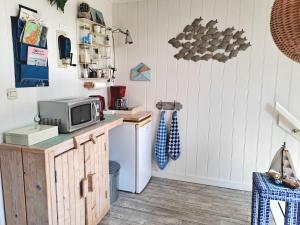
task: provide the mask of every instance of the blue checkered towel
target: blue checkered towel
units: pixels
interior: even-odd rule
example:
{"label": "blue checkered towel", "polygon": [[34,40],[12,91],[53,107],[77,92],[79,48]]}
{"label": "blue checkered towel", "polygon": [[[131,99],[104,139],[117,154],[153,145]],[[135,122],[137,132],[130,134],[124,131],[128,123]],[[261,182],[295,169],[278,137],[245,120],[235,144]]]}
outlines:
{"label": "blue checkered towel", "polygon": [[165,168],[169,160],[169,157],[167,149],[167,131],[165,119],[165,111],[162,111],[160,117],[160,121],[156,136],[155,151],[155,156],[158,167],[162,170]]}
{"label": "blue checkered towel", "polygon": [[180,136],[178,126],[177,111],[174,111],[172,115],[172,121],[170,130],[170,134],[168,146],[168,151],[171,158],[171,159],[176,160],[179,158],[180,154]]}

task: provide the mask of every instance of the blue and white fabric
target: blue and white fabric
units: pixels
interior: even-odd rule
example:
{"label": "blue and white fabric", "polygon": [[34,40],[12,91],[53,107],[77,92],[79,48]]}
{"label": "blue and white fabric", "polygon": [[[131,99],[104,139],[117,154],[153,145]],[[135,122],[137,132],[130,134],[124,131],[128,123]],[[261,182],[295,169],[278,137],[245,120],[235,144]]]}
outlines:
{"label": "blue and white fabric", "polygon": [[180,137],[178,125],[177,111],[174,111],[172,115],[172,121],[170,131],[170,133],[168,145],[168,152],[170,156],[171,159],[176,160],[180,157],[181,149],[180,141]]}
{"label": "blue and white fabric", "polygon": [[155,157],[158,167],[162,170],[165,168],[168,163],[169,159],[169,155],[167,149],[167,129],[165,119],[165,111],[161,111],[159,127],[158,128],[156,136],[155,151]]}

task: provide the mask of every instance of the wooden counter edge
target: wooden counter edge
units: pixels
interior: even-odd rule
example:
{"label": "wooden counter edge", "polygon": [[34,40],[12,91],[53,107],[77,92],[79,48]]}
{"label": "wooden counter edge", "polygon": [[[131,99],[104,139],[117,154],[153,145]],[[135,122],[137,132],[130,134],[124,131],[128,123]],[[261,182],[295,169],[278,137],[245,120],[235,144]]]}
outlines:
{"label": "wooden counter edge", "polygon": [[72,132],[71,138],[56,145],[52,146],[48,148],[40,148],[33,146],[25,146],[17,145],[2,143],[0,145],[0,151],[6,150],[22,151],[29,152],[37,154],[48,154],[54,150],[55,149],[61,149],[62,152],[64,148],[65,149],[71,149],[75,147],[73,138],[76,137],[79,143],[80,144],[81,144],[89,140],[90,133],[94,133],[97,136],[104,134],[105,132],[118,126],[123,124],[123,118],[120,118],[104,125],[102,125],[96,124],[82,129],[73,133]]}

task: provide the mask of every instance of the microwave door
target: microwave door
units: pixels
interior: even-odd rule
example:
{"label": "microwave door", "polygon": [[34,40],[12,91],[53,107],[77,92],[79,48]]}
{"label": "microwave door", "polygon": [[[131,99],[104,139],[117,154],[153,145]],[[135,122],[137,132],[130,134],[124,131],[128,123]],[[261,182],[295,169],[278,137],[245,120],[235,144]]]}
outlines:
{"label": "microwave door", "polygon": [[92,108],[95,108],[92,103],[88,103],[86,104],[82,104],[75,106],[70,107],[70,114],[69,112],[70,118],[70,130],[72,131],[77,129],[88,125],[93,123],[95,113],[93,111],[95,110]]}

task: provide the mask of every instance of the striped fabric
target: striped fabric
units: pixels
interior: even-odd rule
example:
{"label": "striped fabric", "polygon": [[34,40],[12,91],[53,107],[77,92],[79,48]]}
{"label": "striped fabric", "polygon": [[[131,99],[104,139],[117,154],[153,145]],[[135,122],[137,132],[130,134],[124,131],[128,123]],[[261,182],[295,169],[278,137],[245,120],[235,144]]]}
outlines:
{"label": "striped fabric", "polygon": [[156,136],[155,151],[155,157],[158,167],[162,170],[165,168],[168,163],[169,159],[169,155],[167,149],[167,129],[165,119],[165,111],[161,111],[159,127],[158,128]]}

